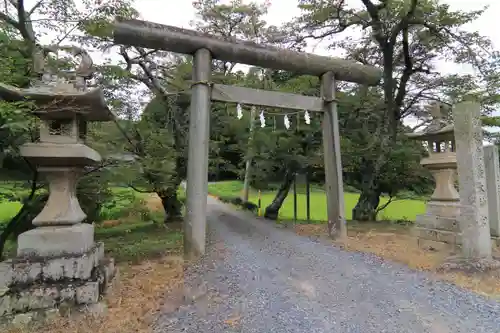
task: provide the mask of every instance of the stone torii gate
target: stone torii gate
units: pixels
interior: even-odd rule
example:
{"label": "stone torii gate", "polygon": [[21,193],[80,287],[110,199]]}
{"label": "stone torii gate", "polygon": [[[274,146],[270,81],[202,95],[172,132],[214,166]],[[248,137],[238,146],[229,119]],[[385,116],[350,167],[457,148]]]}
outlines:
{"label": "stone torii gate", "polygon": [[[169,51],[194,56],[193,64],[189,134],[186,213],[184,234],[185,254],[189,257],[196,257],[205,253],[207,197],[208,193],[208,165],[210,105],[211,100],[286,109],[305,110],[324,113],[323,124],[323,136],[325,171],[325,186],[327,202],[328,226],[330,237],[343,237],[346,233],[344,206],[341,157],[337,109],[335,94],[335,80],[339,80],[368,85],[377,85],[381,77],[381,71],[374,67],[362,65],[351,61],[282,49],[239,40],[227,40],[190,30],[138,20],[128,20],[117,18],[113,31],[115,43]],[[272,69],[289,71],[301,74],[319,76],[321,80],[321,98],[217,84],[211,83],[211,67],[212,59],[235,62]]]}

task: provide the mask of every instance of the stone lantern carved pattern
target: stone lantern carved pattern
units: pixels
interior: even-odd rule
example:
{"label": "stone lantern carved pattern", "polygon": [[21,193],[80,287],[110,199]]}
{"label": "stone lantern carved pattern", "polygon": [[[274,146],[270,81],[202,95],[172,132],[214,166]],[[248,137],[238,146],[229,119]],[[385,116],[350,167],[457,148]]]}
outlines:
{"label": "stone lantern carved pattern", "polygon": [[455,186],[457,163],[454,136],[454,125],[446,120],[443,113],[442,106],[436,103],[430,106],[430,111],[432,118],[431,122],[422,132],[406,134],[409,138],[426,143],[429,155],[421,160],[421,165],[428,169],[435,179],[435,189],[430,199],[427,203],[425,214],[417,216],[416,221],[416,233],[419,238],[445,242],[454,244],[459,242],[457,217],[459,213],[459,203],[460,199],[459,194]]}

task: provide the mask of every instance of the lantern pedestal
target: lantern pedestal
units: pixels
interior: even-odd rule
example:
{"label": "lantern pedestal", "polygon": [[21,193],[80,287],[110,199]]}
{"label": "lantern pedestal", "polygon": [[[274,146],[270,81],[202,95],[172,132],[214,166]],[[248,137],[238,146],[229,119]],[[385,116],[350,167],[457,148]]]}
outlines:
{"label": "lantern pedestal", "polygon": [[456,156],[454,152],[443,152],[441,153],[432,153],[429,157],[422,159],[421,165],[429,169],[435,180],[435,188],[430,200],[426,206],[426,213],[422,215],[417,216],[415,223],[414,234],[420,239],[436,241],[457,245],[460,244],[460,231],[457,219],[460,213],[459,194],[454,186],[456,170]]}
{"label": "lantern pedestal", "polygon": [[460,229],[456,218],[460,215],[460,197],[455,187],[455,183],[457,164],[454,137],[453,135],[454,127],[444,119],[440,105],[436,104],[431,107],[430,112],[433,118],[429,126],[419,133],[413,133],[407,134],[408,137],[426,143],[427,150],[429,155],[421,160],[420,164],[431,172],[435,181],[435,186],[434,191],[426,206],[426,213],[416,217],[415,226],[412,233],[420,240],[439,242],[451,244],[455,246],[461,243]]}
{"label": "lantern pedestal", "polygon": [[18,245],[17,254],[19,258],[42,257],[53,257],[69,255],[73,256],[82,255],[88,252],[94,245],[94,227],[90,224],[77,224],[72,226],[51,226],[41,227],[22,233],[18,238]]}

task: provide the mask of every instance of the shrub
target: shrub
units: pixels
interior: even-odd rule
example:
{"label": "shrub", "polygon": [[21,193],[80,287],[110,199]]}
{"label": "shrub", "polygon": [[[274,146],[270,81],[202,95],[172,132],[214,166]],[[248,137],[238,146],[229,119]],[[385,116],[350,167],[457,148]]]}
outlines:
{"label": "shrub", "polygon": [[135,217],[143,221],[156,221],[158,217],[151,212],[145,204],[143,199],[135,192],[128,188],[117,188],[112,191],[112,196],[104,204],[100,214],[100,220],[115,220],[130,217]]}
{"label": "shrub", "polygon": [[106,203],[112,198],[112,192],[110,189],[103,172],[98,171],[89,174],[85,176],[79,181],[77,189],[77,196],[83,211],[88,215],[85,222],[90,223],[94,222],[97,223],[101,222],[103,219],[101,212]]}

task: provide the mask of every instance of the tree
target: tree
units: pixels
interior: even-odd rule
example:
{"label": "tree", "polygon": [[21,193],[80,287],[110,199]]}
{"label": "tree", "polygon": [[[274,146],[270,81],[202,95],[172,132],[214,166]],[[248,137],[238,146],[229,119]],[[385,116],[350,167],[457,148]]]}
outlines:
{"label": "tree", "polygon": [[[219,0],[199,0],[192,3],[197,12],[198,20],[194,22],[197,29],[203,32],[208,33],[228,39],[234,38],[257,42],[270,41],[274,27],[267,27],[265,22],[262,18],[267,12],[270,3],[258,4],[254,2],[245,4],[240,0],[233,0],[228,4],[221,4]],[[242,193],[242,201],[248,202],[250,186],[252,175],[253,157],[252,142],[254,138],[255,108],[250,110],[249,131],[247,141],[243,146],[247,146],[244,155],[245,163],[243,181],[244,179],[244,187]],[[216,71],[225,76],[230,75],[236,64],[222,61],[216,61]],[[258,82],[256,87],[261,88],[266,88],[266,69],[253,68],[252,73],[260,73],[263,79],[252,82]]]}
{"label": "tree", "polygon": [[[380,66],[383,70],[382,86],[371,89],[381,92],[382,98],[378,101],[368,100],[358,108],[358,112],[369,110],[379,112],[374,128],[372,139],[373,144],[366,151],[363,175],[360,185],[361,194],[352,216],[357,220],[369,220],[374,217],[383,189],[384,170],[390,167],[390,155],[398,141],[403,119],[410,114],[425,115],[419,106],[422,100],[445,100],[450,103],[458,102],[465,92],[472,92],[488,111],[497,103],[498,69],[498,53],[494,50],[490,41],[476,32],[466,32],[463,26],[479,17],[485,9],[469,12],[451,10],[448,5],[440,3],[436,0],[408,0],[385,1],[360,0],[360,7],[351,7],[342,0],[326,1],[316,0],[301,0],[298,5],[304,13],[288,27],[297,47],[302,47],[307,39],[328,39],[331,47],[344,50],[347,58],[366,64]],[[474,76],[465,74],[453,75],[442,75],[434,65],[438,58],[472,66],[479,72]],[[342,39],[336,37],[341,33],[352,34]]]}
{"label": "tree", "polygon": [[[39,75],[33,70],[36,66],[35,54],[41,52],[43,48],[39,43],[42,36],[46,41],[51,37],[50,43],[57,45],[64,44],[91,48],[99,44],[97,40],[89,36],[86,32],[111,21],[117,15],[130,12],[129,1],[86,1],[82,4],[67,0],[40,0],[31,8],[26,8],[24,0],[9,0],[0,4],[0,42],[1,48],[0,72],[4,83],[25,88]],[[18,147],[28,141],[35,141],[38,136],[36,119],[31,116],[32,104],[28,102],[12,103],[0,101],[0,152],[2,172],[9,171],[9,179],[26,180],[30,188],[19,212],[5,227],[0,237],[0,254],[2,253],[5,242],[12,234],[15,236],[31,227],[31,221],[39,212],[44,205],[47,198],[43,180],[38,178],[38,173],[18,155]],[[106,196],[105,182],[95,180],[98,176],[95,172],[92,177],[79,184],[78,195],[91,223],[99,218],[100,205]],[[68,65],[67,59],[62,58],[55,62],[57,68]]]}

